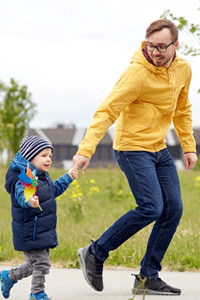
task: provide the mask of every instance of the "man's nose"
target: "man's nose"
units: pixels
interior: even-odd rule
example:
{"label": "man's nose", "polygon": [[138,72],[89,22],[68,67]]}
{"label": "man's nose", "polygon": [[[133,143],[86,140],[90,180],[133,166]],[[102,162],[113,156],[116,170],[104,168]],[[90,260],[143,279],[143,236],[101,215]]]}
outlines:
{"label": "man's nose", "polygon": [[[153,52],[151,53],[155,54],[153,53],[157,54],[160,53],[157,48],[154,48]],[[155,51],[156,51],[156,52],[155,53]]]}

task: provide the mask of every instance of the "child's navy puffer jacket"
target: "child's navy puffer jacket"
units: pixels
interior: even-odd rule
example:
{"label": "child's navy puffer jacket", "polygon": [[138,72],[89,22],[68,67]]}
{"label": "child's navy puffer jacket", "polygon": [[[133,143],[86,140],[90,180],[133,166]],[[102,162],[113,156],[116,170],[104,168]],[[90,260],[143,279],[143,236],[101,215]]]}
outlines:
{"label": "child's navy puffer jacket", "polygon": [[[6,175],[6,182],[5,187],[7,191],[11,195],[12,209],[12,220],[13,242],[15,250],[24,251],[30,251],[47,249],[56,247],[58,244],[56,230],[57,217],[56,216],[56,203],[55,198],[62,194],[73,180],[67,173],[53,183],[47,172],[43,171],[41,172],[37,170],[36,176],[38,177],[38,185],[36,194],[39,198],[39,200],[42,211],[38,208],[26,207],[21,206],[15,196],[16,184],[19,180],[18,176],[22,170],[26,172],[28,161],[18,152],[16,156],[11,163],[8,171]],[[29,162],[29,165],[32,171],[36,168]]]}

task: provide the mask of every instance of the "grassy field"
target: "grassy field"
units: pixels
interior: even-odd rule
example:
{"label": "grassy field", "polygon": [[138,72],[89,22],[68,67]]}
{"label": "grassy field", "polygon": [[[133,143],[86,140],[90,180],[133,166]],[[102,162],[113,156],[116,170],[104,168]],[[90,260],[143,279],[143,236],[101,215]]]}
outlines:
{"label": "grassy field", "polygon": [[[120,216],[129,210],[135,207],[134,199],[130,192],[126,179],[122,172],[118,169],[109,168],[103,169],[88,170],[84,176],[80,174],[79,179],[72,184],[62,197],[57,199],[57,212],[58,220],[57,229],[59,246],[52,250],[50,253],[52,264],[58,266],[75,268],[79,267],[79,265],[76,253],[78,248],[87,245],[91,239],[96,239]],[[181,184],[184,209],[183,217],[172,242],[166,254],[162,264],[164,270],[177,270],[182,271],[189,270],[194,271],[200,269],[200,186],[196,186],[196,178],[200,179],[200,172],[184,171],[179,173]],[[8,263],[17,264],[23,260],[23,254],[13,250],[12,241],[10,203],[10,197],[4,189],[5,177],[6,169],[0,168],[0,204],[1,208],[0,213],[0,260],[2,264]],[[106,262],[106,267],[120,266],[125,267],[138,268],[141,260],[145,252],[147,242],[152,226],[150,225],[131,238],[116,250],[110,253],[110,256]],[[64,174],[63,170],[51,169],[50,174],[53,180]]]}

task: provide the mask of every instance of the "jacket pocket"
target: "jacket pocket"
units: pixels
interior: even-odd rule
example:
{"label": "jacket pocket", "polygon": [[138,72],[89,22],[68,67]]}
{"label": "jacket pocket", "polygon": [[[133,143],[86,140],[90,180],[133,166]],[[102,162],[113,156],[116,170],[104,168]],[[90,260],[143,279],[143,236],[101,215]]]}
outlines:
{"label": "jacket pocket", "polygon": [[37,222],[37,218],[38,220],[37,216],[35,216],[33,230],[33,242],[35,240],[36,234]]}
{"label": "jacket pocket", "polygon": [[131,133],[137,133],[143,130],[147,130],[152,124],[152,123],[155,118],[157,113],[155,108],[151,105],[147,103],[139,102],[137,102],[132,104],[127,108],[123,117],[124,117],[124,126],[123,130],[124,130]]}

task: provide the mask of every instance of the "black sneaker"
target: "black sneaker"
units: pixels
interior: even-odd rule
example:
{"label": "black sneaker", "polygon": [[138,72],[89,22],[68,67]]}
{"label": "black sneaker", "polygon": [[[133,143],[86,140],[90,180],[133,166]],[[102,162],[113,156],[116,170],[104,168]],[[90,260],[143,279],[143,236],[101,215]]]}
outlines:
{"label": "black sneaker", "polygon": [[96,258],[89,250],[90,245],[86,246],[86,247],[78,249],[77,253],[82,269],[84,276],[89,285],[95,290],[98,291],[102,291],[103,289],[103,282],[102,278],[103,266],[103,262]]}
{"label": "black sneaker", "polygon": [[142,279],[140,276],[136,275],[134,286],[132,290],[133,294],[137,294],[156,295],[179,295],[181,294],[181,290],[176,288],[174,288],[168,285],[163,281],[159,278],[153,279]]}

